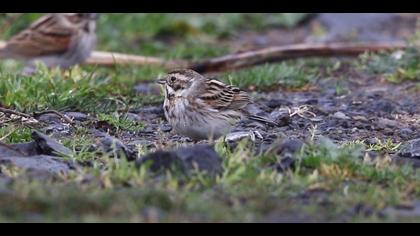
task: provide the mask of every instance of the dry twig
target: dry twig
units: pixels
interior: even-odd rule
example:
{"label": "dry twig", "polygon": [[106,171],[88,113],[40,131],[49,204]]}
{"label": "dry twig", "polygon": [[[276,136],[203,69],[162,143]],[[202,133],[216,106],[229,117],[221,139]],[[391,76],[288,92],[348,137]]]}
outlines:
{"label": "dry twig", "polygon": [[[404,42],[399,42],[387,43],[339,43],[297,44],[264,48],[245,52],[237,53],[209,59],[198,62],[182,60],[166,60],[162,58],[123,54],[121,53],[94,51],[91,56],[86,62],[86,64],[105,66],[123,65],[154,66],[161,66],[166,69],[183,68],[190,68],[202,73],[209,72],[218,72],[238,69],[266,63],[282,61],[289,59],[308,57],[343,56],[356,56],[367,51],[375,52],[379,51],[403,49],[406,46]],[[6,43],[0,42],[0,50]]]}
{"label": "dry twig", "polygon": [[16,111],[9,109],[1,107],[0,108],[0,112],[4,113],[5,114],[15,115],[18,116],[30,119],[33,118],[33,117],[27,114]]}
{"label": "dry twig", "polygon": [[86,62],[86,64],[89,64],[105,66],[126,65],[139,65],[141,66],[145,65],[160,66],[170,69],[178,67],[188,67],[188,62],[181,60],[166,60],[162,58],[152,57],[148,57],[136,55],[130,55],[119,53],[94,51],[91,56]]}
{"label": "dry twig", "polygon": [[289,59],[307,57],[344,56],[356,56],[367,51],[377,52],[377,51],[401,49],[405,47],[405,43],[401,42],[397,42],[395,43],[331,43],[309,44],[297,44],[265,48],[228,55],[203,61],[203,62],[193,64],[191,68],[199,72],[211,72],[232,70],[256,65],[271,62],[283,61]]}

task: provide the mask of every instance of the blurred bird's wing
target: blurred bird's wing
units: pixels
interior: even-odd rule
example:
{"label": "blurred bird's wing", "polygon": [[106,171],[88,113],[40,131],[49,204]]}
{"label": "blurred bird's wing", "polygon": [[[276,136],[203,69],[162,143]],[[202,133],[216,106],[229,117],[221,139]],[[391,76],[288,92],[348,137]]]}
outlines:
{"label": "blurred bird's wing", "polygon": [[8,42],[5,49],[9,55],[14,55],[14,56],[27,58],[40,56],[54,54],[61,54],[68,50],[73,36],[76,29],[64,26],[61,24],[60,20],[56,14],[49,14],[42,17],[36,21],[27,28],[11,38]]}

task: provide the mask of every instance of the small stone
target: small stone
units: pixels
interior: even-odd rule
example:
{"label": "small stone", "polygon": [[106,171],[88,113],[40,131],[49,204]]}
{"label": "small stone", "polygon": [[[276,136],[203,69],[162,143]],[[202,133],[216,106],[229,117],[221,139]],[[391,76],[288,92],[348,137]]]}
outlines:
{"label": "small stone", "polygon": [[315,118],[311,118],[308,120],[311,120],[313,122],[320,122],[324,121],[324,118],[316,117]]}
{"label": "small stone", "polygon": [[279,146],[279,148],[277,154],[291,153],[293,154],[297,152],[302,148],[304,143],[300,140],[296,139],[284,139]]}
{"label": "small stone", "polygon": [[46,134],[55,134],[66,135],[70,135],[71,133],[71,127],[69,124],[65,123],[55,123],[41,129],[41,131],[45,133]]}
{"label": "small stone", "polygon": [[352,119],[358,121],[362,121],[366,122],[369,120],[364,116],[356,115],[358,116],[353,116]]}
{"label": "small stone", "polygon": [[391,54],[391,57],[395,59],[396,60],[400,60],[403,56],[405,53],[406,52],[402,50],[399,50],[395,51],[395,52]]}
{"label": "small stone", "polygon": [[52,113],[46,113],[35,117],[38,121],[43,122],[47,124],[57,124],[62,123],[61,118],[59,115]]}
{"label": "small stone", "polygon": [[168,124],[164,124],[160,126],[160,130],[163,132],[170,132],[172,130],[172,126]]}
{"label": "small stone", "polygon": [[363,142],[367,145],[373,145],[378,144],[378,139],[374,138],[369,138],[367,139]]}
{"label": "small stone", "polygon": [[292,138],[288,139],[284,139],[278,144],[273,144],[271,148],[269,148],[270,152],[270,153],[274,153],[277,157],[277,161],[274,166],[277,171],[282,172],[294,167],[295,161],[294,154],[301,150],[301,147],[302,149],[304,143],[297,139]]}
{"label": "small stone", "polygon": [[349,117],[342,112],[335,112],[333,115],[334,118],[341,119],[350,119],[350,117]]}
{"label": "small stone", "polygon": [[391,102],[384,100],[380,99],[378,100],[374,100],[376,101],[372,104],[373,108],[373,111],[377,111],[389,114],[393,112],[395,109]]}
{"label": "small stone", "polygon": [[269,107],[275,109],[273,108],[278,108],[282,106],[290,106],[293,104],[289,101],[284,99],[272,99],[270,100],[265,104]]}
{"label": "small stone", "polygon": [[252,142],[255,142],[256,138],[255,134],[251,131],[245,132],[247,131],[242,131],[244,132],[235,132],[227,134],[225,138],[225,142],[230,144],[231,143],[235,143],[240,141],[241,140],[249,138]]}
{"label": "small stone", "polygon": [[393,130],[390,128],[386,128],[383,130],[383,134],[384,134],[388,136],[392,136],[394,134],[394,130]]}
{"label": "small stone", "polygon": [[18,149],[6,144],[0,143],[0,157],[17,156],[21,156],[24,154],[18,150]]}
{"label": "small stone", "polygon": [[153,141],[145,140],[137,140],[133,141],[127,144],[129,146],[137,146],[151,148],[155,147],[155,145]]}
{"label": "small stone", "polygon": [[129,121],[136,122],[141,121],[141,119],[139,115],[132,113],[126,113],[123,117],[123,119],[125,119]]}
{"label": "small stone", "polygon": [[71,119],[75,121],[83,122],[88,120],[91,118],[86,114],[78,112],[66,112],[65,115]]}
{"label": "small stone", "polygon": [[99,140],[99,151],[112,155],[112,157],[118,157],[120,158],[122,153],[126,158],[128,159],[126,160],[135,160],[137,157],[136,153],[135,153],[128,148],[123,142],[116,138],[109,135],[105,134],[103,138]]}
{"label": "small stone", "polygon": [[314,98],[309,99],[302,102],[305,104],[312,105],[314,105],[318,104],[318,99]]}
{"label": "small stone", "polygon": [[420,158],[420,137],[419,139],[415,139],[407,142],[407,143],[403,145],[399,153],[399,155],[402,157],[415,158]]}
{"label": "small stone", "polygon": [[54,174],[62,173],[66,173],[73,168],[70,164],[63,160],[61,160],[53,156],[43,155],[38,155],[34,156],[14,156],[4,157],[4,156],[0,158],[0,165],[11,165],[28,170],[32,170],[50,173],[56,173]]}
{"label": "small stone", "polygon": [[140,132],[145,133],[151,133],[151,134],[155,133],[155,129],[149,125],[147,126]]}
{"label": "small stone", "polygon": [[10,145],[13,149],[18,150],[18,151],[26,156],[38,155],[43,154],[39,152],[37,143],[34,141],[31,142],[22,143],[14,144],[10,144]]}
{"label": "small stone", "polygon": [[57,155],[71,156],[72,155],[72,151],[48,136],[37,131],[32,132],[32,137],[36,143],[41,154],[48,155],[56,156]]}
{"label": "small stone", "polygon": [[377,158],[380,157],[379,153],[375,151],[369,151],[367,153],[366,151],[365,157],[367,158],[371,158],[369,159],[373,160]]}
{"label": "small stone", "polygon": [[408,128],[404,128],[400,129],[398,133],[401,138],[405,139],[409,139],[413,134],[414,133],[412,129]]}
{"label": "small stone", "polygon": [[361,122],[356,122],[355,121],[354,126],[359,129],[363,129],[367,126]]}
{"label": "small stone", "polygon": [[345,120],[341,122],[340,122],[342,127],[346,129],[353,127],[352,126],[350,122],[346,120]]}
{"label": "small stone", "polygon": [[211,146],[207,145],[196,145],[187,147],[166,151],[161,150],[150,154],[139,159],[136,163],[138,167],[140,167],[145,164],[151,162],[150,169],[154,172],[163,173],[167,170],[180,171],[187,174],[195,170],[202,171],[207,173],[211,175],[215,175],[221,173],[222,169],[222,163],[221,159]]}
{"label": "small stone", "polygon": [[290,124],[291,123],[291,119],[290,115],[287,111],[281,110],[275,110],[277,111],[273,111],[270,115],[269,118],[277,123],[279,127],[286,126]]}
{"label": "small stone", "polygon": [[393,128],[398,126],[398,122],[394,120],[392,120],[385,118],[378,118],[378,122],[377,120],[379,126],[384,127],[388,127]]}
{"label": "small stone", "polygon": [[277,163],[276,163],[275,167],[277,171],[282,172],[283,172],[289,169],[294,168],[296,160],[290,156],[287,156],[283,158]]}

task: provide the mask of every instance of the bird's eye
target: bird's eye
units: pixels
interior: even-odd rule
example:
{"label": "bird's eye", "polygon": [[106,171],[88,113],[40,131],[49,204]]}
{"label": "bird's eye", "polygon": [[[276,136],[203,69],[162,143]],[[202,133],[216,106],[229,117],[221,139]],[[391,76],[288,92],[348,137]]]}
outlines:
{"label": "bird's eye", "polygon": [[175,82],[176,81],[176,77],[173,76],[170,78],[171,82]]}

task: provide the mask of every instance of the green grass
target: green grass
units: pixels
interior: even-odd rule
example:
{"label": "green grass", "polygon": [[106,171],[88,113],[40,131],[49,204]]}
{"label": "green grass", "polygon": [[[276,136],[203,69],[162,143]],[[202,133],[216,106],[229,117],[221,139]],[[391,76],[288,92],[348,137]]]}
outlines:
{"label": "green grass", "polygon": [[318,69],[310,67],[302,61],[292,62],[287,63],[285,62],[278,64],[268,64],[225,74],[223,78],[225,81],[245,89],[254,89],[267,90],[281,87],[291,89],[300,88],[311,82],[315,82],[318,77]]}
{"label": "green grass", "polygon": [[92,75],[87,74],[65,79],[58,73],[50,73],[46,70],[42,70],[36,75],[31,77],[27,77],[16,75],[9,73],[4,73],[0,74],[2,81],[0,85],[0,99],[3,105],[9,107],[14,107],[19,110],[24,111],[37,111],[47,109],[80,108],[84,107],[95,106],[100,99],[104,99],[108,96],[104,86],[107,82],[107,78],[99,78],[92,81]]}
{"label": "green grass", "polygon": [[[393,220],[377,218],[360,214],[348,215],[349,208],[362,203],[378,212],[385,207],[401,204],[420,196],[419,173],[407,166],[398,167],[386,161],[367,162],[360,157],[362,151],[337,146],[326,140],[318,144],[308,143],[297,156],[298,162],[295,169],[281,173],[269,167],[276,159],[269,152],[257,157],[242,144],[236,150],[230,151],[221,144],[216,147],[223,158],[224,171],[220,176],[215,178],[198,173],[192,175],[186,179],[175,174],[168,174],[159,179],[153,179],[145,168],[139,170],[131,163],[124,160],[106,159],[97,159],[106,166],[95,165],[80,172],[54,180],[29,180],[24,173],[3,170],[3,174],[13,173],[19,177],[8,188],[14,193],[0,192],[0,220],[5,221],[65,221],[88,222],[105,221],[118,222],[128,221],[133,222],[212,221],[239,221],[243,222],[263,220],[265,216],[277,210],[288,212],[290,219],[305,216],[321,221],[336,220],[338,215],[347,221],[368,220],[376,221]],[[299,193],[307,193],[312,204],[308,205],[299,202],[299,198],[293,197]],[[326,193],[324,201],[329,202],[328,206],[316,204],[318,196],[315,191]],[[315,215],[314,212],[329,212],[322,215]]]}
{"label": "green grass", "polygon": [[155,102],[157,98],[136,95],[133,88],[136,82],[143,80],[150,80],[154,79],[159,69],[146,68],[133,70],[122,68],[110,73],[105,73],[103,69],[97,70],[83,70],[75,68],[67,75],[62,75],[59,71],[50,72],[45,69],[41,69],[33,76],[29,77],[17,75],[11,72],[0,72],[0,77],[2,81],[0,84],[0,100],[2,105],[8,107],[12,107],[20,111],[29,112],[40,111],[48,109],[65,110],[105,112],[136,107],[148,102]]}
{"label": "green grass", "polygon": [[374,151],[382,153],[396,153],[399,149],[401,147],[401,143],[399,141],[398,143],[393,141],[392,139],[382,140],[375,138],[376,142],[373,144],[366,144],[364,140],[357,140],[347,141],[342,144],[343,147],[353,147],[353,148],[357,147],[361,147],[366,148],[367,151]]}
{"label": "green grass", "polygon": [[32,135],[31,137],[32,132],[30,128],[24,127],[19,126],[21,125],[13,124],[9,124],[4,126],[4,127],[0,126],[0,136],[1,142],[8,143],[17,143],[26,142],[32,140]]}
{"label": "green grass", "polygon": [[360,60],[356,63],[361,69],[375,75],[381,75],[389,81],[395,83],[401,83],[405,81],[416,81],[420,80],[420,60],[418,55],[420,54],[420,33],[417,32],[411,39],[408,43],[408,47],[400,52],[403,54],[394,54],[390,52],[372,53],[366,53],[360,56]]}
{"label": "green grass", "polygon": [[113,126],[117,129],[117,132],[121,130],[136,132],[141,130],[144,128],[144,124],[140,122],[130,120],[126,115],[120,114],[116,112],[115,113],[109,114],[104,114],[102,113],[98,114],[98,120],[106,122]]}

